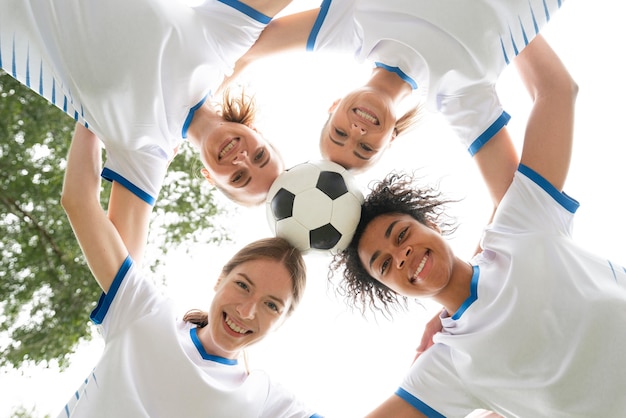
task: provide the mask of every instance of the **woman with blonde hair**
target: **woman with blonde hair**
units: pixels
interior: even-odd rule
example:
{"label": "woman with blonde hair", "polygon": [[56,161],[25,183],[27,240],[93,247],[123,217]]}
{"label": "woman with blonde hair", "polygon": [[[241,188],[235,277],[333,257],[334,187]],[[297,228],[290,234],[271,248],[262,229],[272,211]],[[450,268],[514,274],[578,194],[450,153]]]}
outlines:
{"label": "woman with blonde hair", "polygon": [[[105,2],[76,0],[60,2],[9,0],[0,2],[0,67],[14,77],[95,133],[106,146],[107,158],[102,177],[121,184],[152,206],[156,200],[169,163],[181,143],[187,138],[204,164],[204,176],[233,200],[244,205],[256,205],[262,202],[272,182],[284,168],[280,155],[254,127],[254,108],[246,97],[227,96],[223,104],[215,106],[213,94],[226,75],[230,74],[236,61],[254,42],[275,14],[289,4],[290,0],[204,0],[193,6],[180,1],[136,1],[114,0]],[[230,117],[231,109],[245,118]]]}

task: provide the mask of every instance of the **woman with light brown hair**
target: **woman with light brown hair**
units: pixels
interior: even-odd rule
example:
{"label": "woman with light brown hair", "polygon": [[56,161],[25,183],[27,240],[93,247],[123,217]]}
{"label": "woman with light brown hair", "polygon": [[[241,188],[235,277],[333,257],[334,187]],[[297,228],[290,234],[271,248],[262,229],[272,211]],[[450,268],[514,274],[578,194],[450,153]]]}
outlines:
{"label": "woman with light brown hair", "polygon": [[[98,138],[79,123],[71,145],[61,201],[92,273],[103,291],[91,318],[98,326],[105,340],[104,352],[99,362],[67,404],[60,416],[85,417],[110,416],[121,417],[192,416],[233,417],[317,417],[314,413],[297,401],[290,392],[270,380],[264,372],[249,369],[239,361],[245,348],[261,340],[288,318],[300,301],[305,285],[306,271],[302,253],[282,238],[269,238],[256,241],[242,248],[224,266],[215,285],[215,293],[207,311],[193,310],[178,320],[172,301],[160,292],[131,254],[142,254],[144,245],[126,237],[127,230],[121,232],[99,204],[101,152]],[[135,230],[143,236],[148,228],[149,213],[137,212]]]}

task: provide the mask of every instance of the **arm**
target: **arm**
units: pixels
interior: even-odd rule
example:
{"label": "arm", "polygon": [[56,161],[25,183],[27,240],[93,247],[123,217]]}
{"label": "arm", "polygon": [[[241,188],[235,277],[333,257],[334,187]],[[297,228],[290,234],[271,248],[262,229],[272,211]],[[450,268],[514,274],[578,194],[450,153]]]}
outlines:
{"label": "arm", "polygon": [[62,205],[65,211],[90,268],[95,278],[106,293],[121,264],[127,256],[128,252],[119,234],[102,209],[99,198],[100,190],[101,149],[98,138],[91,132],[81,125],[77,125],[69,152],[61,200]]}
{"label": "arm", "polygon": [[475,154],[474,159],[485,182],[491,197],[494,207],[494,212],[512,181],[515,172],[519,163],[519,158],[510,135],[507,128],[504,127]]}
{"label": "arm", "polygon": [[244,0],[241,2],[251,7],[257,11],[269,17],[273,17],[291,3],[291,0]]}
{"label": "arm", "polygon": [[442,330],[442,323],[440,318],[441,312],[438,313],[426,323],[420,343],[416,350],[416,354],[414,358],[414,362],[418,358],[428,349],[434,344],[433,337]]}
{"label": "arm", "polygon": [[263,31],[253,46],[236,63],[233,73],[224,80],[218,91],[222,91],[225,87],[239,76],[250,64],[259,59],[289,51],[298,50],[305,50],[307,41],[320,9],[313,9],[307,11],[296,13],[282,17],[272,21]]}
{"label": "arm", "polygon": [[575,103],[578,87],[559,58],[543,38],[538,35],[520,54],[514,62],[522,80],[534,101],[534,105],[527,124],[522,152],[521,163],[529,167],[540,174],[556,188],[561,191],[567,176],[572,152]]}
{"label": "arm", "polygon": [[127,250],[134,262],[140,265],[143,259],[144,251],[146,246],[149,229],[149,223],[152,207],[123,186],[116,182],[112,182],[112,186],[108,209],[108,217],[114,226],[126,246]]}
{"label": "arm", "polygon": [[381,404],[374,410],[367,415],[366,418],[386,418],[390,417],[399,418],[421,418],[426,416],[400,397],[394,394]]}
{"label": "arm", "polygon": [[[574,108],[577,91],[577,87],[561,61],[542,36],[538,35],[519,55],[514,61],[517,69],[533,101],[533,106],[527,125],[522,153],[521,162],[539,173],[558,189],[562,189],[568,171],[571,154],[573,134]],[[474,157],[490,193],[494,207],[494,212],[512,180],[518,164],[518,157],[506,127],[498,132]],[[481,250],[478,246],[477,253]]]}

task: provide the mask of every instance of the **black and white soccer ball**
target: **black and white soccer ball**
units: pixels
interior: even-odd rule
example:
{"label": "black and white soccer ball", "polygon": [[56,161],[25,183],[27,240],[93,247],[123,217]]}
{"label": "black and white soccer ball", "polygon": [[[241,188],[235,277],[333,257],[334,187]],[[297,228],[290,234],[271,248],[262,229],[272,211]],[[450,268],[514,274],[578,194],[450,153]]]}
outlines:
{"label": "black and white soccer ball", "polygon": [[319,160],[299,164],[280,174],[270,188],[266,201],[266,213],[270,228],[276,236],[283,237],[304,252],[311,250],[323,250],[333,252],[341,251],[350,243],[360,218],[361,208],[364,198],[353,175],[340,165],[326,160]]}

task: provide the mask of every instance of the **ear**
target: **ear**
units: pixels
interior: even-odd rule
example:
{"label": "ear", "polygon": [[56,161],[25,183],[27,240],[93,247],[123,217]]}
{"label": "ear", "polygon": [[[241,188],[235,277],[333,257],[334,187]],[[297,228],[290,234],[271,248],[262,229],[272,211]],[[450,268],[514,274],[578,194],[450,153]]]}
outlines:
{"label": "ear", "polygon": [[336,99],[333,103],[328,110],[328,113],[331,114],[335,112],[335,111],[342,99]]}
{"label": "ear", "polygon": [[397,128],[394,127],[392,134],[391,133],[391,138],[389,142],[388,146],[390,146],[396,138],[397,136]]}
{"label": "ear", "polygon": [[223,277],[223,275],[220,275],[217,280],[214,286],[214,291],[217,291],[222,281]]}
{"label": "ear", "polygon": [[204,178],[212,185],[215,185],[215,182],[208,171],[204,166],[201,170],[201,173]]}

